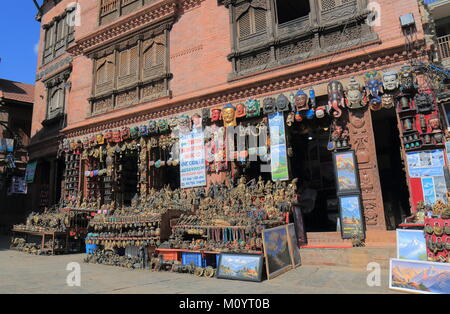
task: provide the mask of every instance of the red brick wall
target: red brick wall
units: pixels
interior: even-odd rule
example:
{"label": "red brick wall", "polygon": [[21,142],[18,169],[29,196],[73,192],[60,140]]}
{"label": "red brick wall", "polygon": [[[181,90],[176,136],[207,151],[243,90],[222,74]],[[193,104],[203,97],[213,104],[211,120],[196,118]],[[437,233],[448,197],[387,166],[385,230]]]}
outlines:
{"label": "red brick wall", "polygon": [[[174,76],[170,84],[173,95],[173,102],[190,97],[199,96],[205,91],[222,90],[252,83],[263,79],[268,79],[329,62],[329,57],[309,63],[289,67],[234,82],[228,82],[227,77],[231,70],[231,63],[225,58],[231,51],[229,18],[227,8],[217,5],[217,0],[204,0],[199,7],[184,12],[173,27],[170,37],[170,68]],[[417,0],[379,0],[382,9],[381,14],[381,26],[375,27],[375,31],[379,34],[382,44],[353,51],[343,55],[334,56],[334,60],[353,58],[403,44],[404,40],[399,21],[399,16],[410,12],[414,14],[419,30],[419,38],[423,37]],[[77,56],[73,62],[73,72],[70,80],[72,85],[67,105],[68,119],[69,126],[82,123],[86,118],[89,111],[89,104],[87,100],[90,96],[92,77],[92,62],[84,56]],[[80,0],[81,12],[81,26],[76,28],[76,39],[82,38],[99,29],[98,22],[98,2],[90,0]],[[42,83],[36,81],[36,102],[33,120],[33,134],[41,128],[40,122],[45,119],[46,99],[45,89]],[[89,123],[94,123],[101,120],[142,109],[148,109],[152,104],[123,109],[118,112],[103,115],[93,119],[89,119]],[[64,9],[71,0],[64,0],[43,16],[42,23],[48,23],[53,17],[62,13]],[[41,60],[42,35],[41,31],[41,42],[39,48],[39,60]],[[163,105],[166,101],[156,101],[155,104]],[[63,55],[52,63],[64,58]],[[41,71],[45,68],[39,67],[37,71]],[[108,28],[107,24],[100,28]]]}

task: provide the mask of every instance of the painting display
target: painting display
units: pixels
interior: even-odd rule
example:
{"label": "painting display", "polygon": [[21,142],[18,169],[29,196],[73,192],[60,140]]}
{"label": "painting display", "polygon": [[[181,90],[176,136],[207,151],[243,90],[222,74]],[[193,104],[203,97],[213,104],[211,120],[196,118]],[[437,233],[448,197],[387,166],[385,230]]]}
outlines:
{"label": "painting display", "polygon": [[258,282],[262,281],[263,259],[263,255],[240,254],[236,254],[222,253],[220,255],[217,273],[217,278],[226,279]]}
{"label": "painting display", "polygon": [[297,267],[301,266],[301,258],[300,251],[298,243],[294,224],[290,224],[286,226],[288,233],[288,242],[291,255],[292,263],[293,267]]}
{"label": "painting display", "polygon": [[182,189],[205,186],[206,184],[206,167],[205,160],[204,137],[203,132],[196,131],[183,134],[180,137],[179,145],[180,153],[180,180]]}
{"label": "painting display", "polygon": [[404,260],[427,261],[427,255],[425,235],[423,230],[409,230],[397,229],[397,258]]}
{"label": "painting display", "polygon": [[359,186],[358,175],[356,169],[356,160],[354,151],[346,151],[344,152],[340,152],[334,153],[334,162],[336,177],[337,186],[337,190],[338,194],[354,192],[359,192]]}
{"label": "painting display", "polygon": [[440,176],[444,176],[443,167],[445,166],[444,153],[442,150],[433,150],[431,151],[425,151],[419,152],[407,153],[407,161],[409,170],[409,174],[411,178],[431,177]]}
{"label": "painting display", "polygon": [[339,196],[340,211],[341,231],[343,239],[351,239],[356,236],[359,238],[365,238],[365,233],[361,202],[359,195],[349,195],[345,196]]}
{"label": "painting display", "polygon": [[394,290],[416,293],[427,294],[450,294],[450,264],[419,261],[414,261],[398,259],[390,259],[390,280],[389,287]]}
{"label": "painting display", "polygon": [[267,278],[271,279],[287,271],[292,269],[292,260],[289,248],[288,239],[288,234],[287,229],[285,225],[282,226],[265,230],[263,232],[264,254],[266,262]]}

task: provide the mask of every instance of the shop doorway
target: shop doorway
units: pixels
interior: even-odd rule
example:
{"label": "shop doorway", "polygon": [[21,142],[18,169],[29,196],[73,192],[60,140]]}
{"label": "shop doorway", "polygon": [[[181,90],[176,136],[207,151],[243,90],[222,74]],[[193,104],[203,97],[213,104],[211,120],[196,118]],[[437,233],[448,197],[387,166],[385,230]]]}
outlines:
{"label": "shop doorway", "polygon": [[306,232],[336,232],[339,214],[338,202],[336,189],[335,176],[332,156],[332,152],[327,149],[330,133],[329,127],[330,123],[327,118],[319,120],[304,121],[290,129],[289,143],[292,148],[292,156],[290,162],[292,178],[299,178],[299,192],[301,196],[301,204]]}
{"label": "shop doorway", "polygon": [[409,200],[409,194],[403,160],[401,157],[401,144],[399,132],[397,125],[397,117],[394,109],[383,110],[372,112],[373,127],[375,139],[379,173],[383,199],[387,228],[389,230],[395,230],[398,225],[401,224],[404,219],[411,214]]}
{"label": "shop doorway", "polygon": [[131,206],[131,203],[134,197],[137,197],[138,171],[138,156],[137,149],[133,151],[129,151],[123,154],[122,155],[120,162],[118,174],[119,174],[120,182],[119,204],[123,204],[125,206]]}

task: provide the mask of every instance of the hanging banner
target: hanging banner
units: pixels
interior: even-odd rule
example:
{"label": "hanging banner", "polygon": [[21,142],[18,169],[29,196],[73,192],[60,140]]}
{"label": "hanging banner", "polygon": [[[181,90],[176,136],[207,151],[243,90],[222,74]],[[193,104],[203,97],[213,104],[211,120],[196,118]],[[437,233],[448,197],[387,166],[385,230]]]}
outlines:
{"label": "hanging banner", "polygon": [[181,188],[191,188],[195,187],[206,186],[206,168],[205,157],[204,136],[203,132],[196,131],[183,134],[180,134],[180,139],[179,143],[180,147],[180,180]]}
{"label": "hanging banner", "polygon": [[286,141],[285,126],[284,117],[283,113],[278,112],[273,114],[269,115],[269,122],[271,145],[270,147],[271,151],[271,165],[272,181],[284,181],[289,180],[289,175],[287,154]]}
{"label": "hanging banner", "polygon": [[25,177],[26,183],[28,183],[29,184],[34,182],[35,174],[36,173],[37,161],[35,161],[27,164],[26,172],[25,173]]}

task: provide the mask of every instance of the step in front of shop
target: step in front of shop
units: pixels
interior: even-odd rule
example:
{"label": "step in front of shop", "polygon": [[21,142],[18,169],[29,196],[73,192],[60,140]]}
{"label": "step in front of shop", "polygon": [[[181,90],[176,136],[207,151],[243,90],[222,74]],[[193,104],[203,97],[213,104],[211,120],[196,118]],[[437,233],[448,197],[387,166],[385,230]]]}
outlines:
{"label": "step in front of shop", "polygon": [[373,262],[378,263],[384,269],[389,269],[389,258],[396,258],[396,235],[395,231],[368,231],[366,240],[365,247],[352,248],[352,240],[343,240],[340,233],[308,233],[308,245],[302,247],[301,250],[303,265],[334,266],[355,268],[365,270],[368,264]]}

